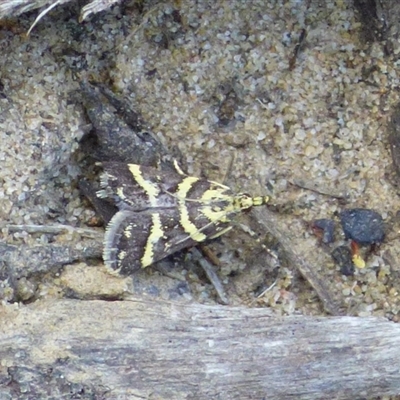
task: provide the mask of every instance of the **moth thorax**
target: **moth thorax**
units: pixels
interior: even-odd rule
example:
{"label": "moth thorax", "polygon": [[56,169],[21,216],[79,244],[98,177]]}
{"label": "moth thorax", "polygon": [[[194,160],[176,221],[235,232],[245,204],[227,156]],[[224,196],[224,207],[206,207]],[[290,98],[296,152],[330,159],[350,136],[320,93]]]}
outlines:
{"label": "moth thorax", "polygon": [[235,209],[245,210],[250,208],[254,206],[257,206],[262,205],[268,202],[269,198],[268,196],[251,197],[250,195],[246,194],[238,194],[234,199],[234,200],[233,204]]}
{"label": "moth thorax", "polygon": [[246,194],[238,194],[234,199],[234,203],[233,201],[234,207],[235,209],[244,210],[245,210],[253,206],[254,205],[253,198],[250,196]]}

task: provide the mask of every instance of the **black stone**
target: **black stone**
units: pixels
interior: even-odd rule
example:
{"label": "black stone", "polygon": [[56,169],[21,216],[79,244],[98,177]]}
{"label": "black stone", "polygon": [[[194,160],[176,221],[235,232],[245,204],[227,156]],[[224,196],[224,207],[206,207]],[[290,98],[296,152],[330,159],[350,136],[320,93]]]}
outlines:
{"label": "black stone", "polygon": [[383,219],[380,214],[375,211],[367,209],[356,208],[342,211],[340,214],[341,225],[347,239],[351,239],[362,245],[379,244],[383,241],[385,236]]}
{"label": "black stone", "polygon": [[322,231],[323,235],[322,236],[322,242],[326,244],[331,244],[334,240],[334,235],[335,223],[333,220],[327,219],[318,219],[313,221],[313,228],[315,228]]}
{"label": "black stone", "polygon": [[331,254],[332,257],[335,262],[339,265],[340,269],[340,270],[343,275],[350,276],[354,275],[355,268],[354,264],[352,260],[352,254],[350,249],[346,246],[339,246],[333,250]]}

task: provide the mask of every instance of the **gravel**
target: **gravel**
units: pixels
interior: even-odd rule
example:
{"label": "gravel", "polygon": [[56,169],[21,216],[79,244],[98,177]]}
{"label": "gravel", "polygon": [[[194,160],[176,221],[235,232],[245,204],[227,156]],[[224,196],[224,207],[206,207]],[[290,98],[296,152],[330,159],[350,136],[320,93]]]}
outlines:
{"label": "gravel", "polygon": [[[22,37],[36,17],[36,13],[20,16],[13,26],[0,30],[0,163],[0,220],[12,224],[65,224],[83,228],[93,213],[83,201],[76,186],[80,175],[78,141],[89,127],[77,99],[79,77],[94,76],[128,98],[164,145],[181,150],[188,173],[220,181],[224,180],[235,190],[259,195],[270,194],[276,204],[294,203],[289,215],[282,214],[281,223],[304,242],[304,253],[315,255],[316,265],[335,291],[341,293],[352,314],[384,315],[396,320],[400,310],[398,272],[400,254],[396,247],[386,243],[367,261],[367,267],[348,277],[343,275],[303,222],[330,217],[343,208],[338,198],[293,186],[290,182],[302,179],[336,193],[338,186],[346,187],[348,204],[353,208],[371,208],[382,214],[388,223],[399,207],[397,189],[387,177],[391,171],[391,161],[386,139],[386,126],[391,107],[398,102],[399,72],[395,57],[386,56],[379,42],[365,44],[359,40],[360,24],[348,2],[264,1],[188,1],[179,4],[143,2],[143,11],[133,4],[118,5],[82,24],[78,23],[79,7],[73,4],[63,5],[49,12],[35,28],[28,39]],[[296,267],[282,268],[275,287],[264,294],[264,305],[272,305],[284,313],[315,313],[312,291],[294,277]],[[237,259],[238,253],[246,254],[246,243],[254,243],[252,237],[235,229],[212,248],[222,254],[224,279],[229,283],[231,274],[252,274],[249,262]],[[36,245],[56,241],[54,236],[46,234],[11,233],[2,227],[2,240],[12,244]],[[294,50],[305,29],[306,34],[294,60]],[[256,279],[243,296],[251,296],[257,283]],[[245,301],[239,296],[234,302],[241,304]]]}

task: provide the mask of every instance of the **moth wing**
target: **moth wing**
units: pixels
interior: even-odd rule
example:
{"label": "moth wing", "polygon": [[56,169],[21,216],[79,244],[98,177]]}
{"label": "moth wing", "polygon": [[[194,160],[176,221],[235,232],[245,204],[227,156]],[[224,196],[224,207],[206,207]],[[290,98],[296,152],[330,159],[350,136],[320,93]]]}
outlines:
{"label": "moth wing", "polygon": [[177,199],[169,194],[175,191],[177,187],[182,180],[182,175],[172,170],[165,171],[150,167],[134,164],[128,164],[116,162],[104,162],[102,165],[104,170],[100,177],[100,190],[96,193],[99,198],[112,200],[120,210],[140,211],[152,208],[167,208],[176,206]]}
{"label": "moth wing", "polygon": [[[104,239],[104,244],[103,257],[105,265],[109,272],[115,275],[120,275],[127,276],[160,260],[175,252],[192,245],[196,243],[182,231],[181,233],[179,227],[179,214],[177,209],[167,209],[160,212],[155,211],[157,210],[138,212],[134,212],[126,210],[117,212],[111,220],[107,227]],[[177,245],[170,246],[171,240],[174,241],[188,238]]]}
{"label": "moth wing", "polygon": [[126,210],[117,212],[111,220],[106,230],[104,244],[103,258],[108,271],[113,274],[127,276],[185,248],[190,247],[209,238],[218,236],[226,231],[228,224],[222,223],[212,223],[206,219],[193,221],[183,221],[181,210],[177,208],[166,209],[137,212]]}
{"label": "moth wing", "polygon": [[[140,226],[137,225],[137,218],[135,218],[135,213],[128,211],[118,211],[113,217],[107,225],[104,237],[103,260],[108,272],[115,275],[128,275],[140,269],[140,258],[132,257],[141,251],[141,247],[145,245],[146,231],[140,233],[147,221],[150,226],[150,219],[145,216],[142,217]],[[130,233],[132,229],[136,230],[135,236],[131,237]]]}

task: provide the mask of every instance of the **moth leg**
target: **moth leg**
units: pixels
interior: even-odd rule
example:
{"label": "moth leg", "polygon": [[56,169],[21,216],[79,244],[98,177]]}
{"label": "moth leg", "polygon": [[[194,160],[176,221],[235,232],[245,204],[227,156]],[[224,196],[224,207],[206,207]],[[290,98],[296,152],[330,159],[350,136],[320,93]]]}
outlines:
{"label": "moth leg", "polygon": [[213,235],[209,237],[209,239],[213,239],[217,238],[222,235],[226,233],[232,229],[232,226],[229,226],[225,228]]}

